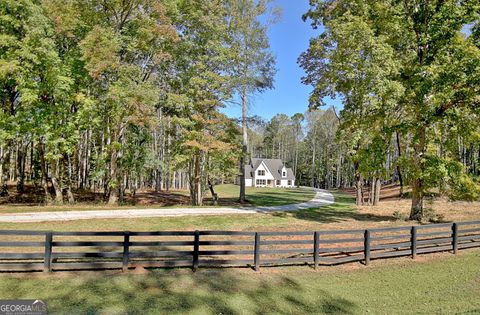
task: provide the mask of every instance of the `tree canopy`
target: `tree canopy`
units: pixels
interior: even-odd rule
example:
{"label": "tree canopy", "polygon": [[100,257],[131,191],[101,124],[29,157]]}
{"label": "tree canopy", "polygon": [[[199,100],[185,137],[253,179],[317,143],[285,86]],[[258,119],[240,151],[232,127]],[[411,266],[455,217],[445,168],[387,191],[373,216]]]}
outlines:
{"label": "tree canopy", "polygon": [[[440,187],[454,197],[461,191],[464,195],[477,196],[478,188],[467,174],[465,168],[456,157],[456,143],[459,138],[474,139],[478,131],[478,101],[480,52],[472,36],[467,36],[461,32],[464,27],[478,21],[479,1],[347,1],[339,0],[319,1],[313,0],[309,11],[303,18],[311,20],[313,27],[323,26],[325,30],[320,36],[311,40],[309,49],[300,57],[300,63],[307,73],[304,83],[313,85],[314,89],[310,99],[310,106],[314,108],[323,105],[324,96],[341,97],[344,105],[341,118],[346,125],[354,127],[355,133],[350,145],[362,156],[358,161],[372,161],[374,168],[385,161],[378,160],[393,132],[398,132],[407,143],[409,154],[402,158],[402,165],[408,172],[408,178],[413,188],[411,218],[422,218],[424,196],[433,188]],[[370,159],[362,153],[369,153]],[[461,128],[465,123],[470,127]]]}

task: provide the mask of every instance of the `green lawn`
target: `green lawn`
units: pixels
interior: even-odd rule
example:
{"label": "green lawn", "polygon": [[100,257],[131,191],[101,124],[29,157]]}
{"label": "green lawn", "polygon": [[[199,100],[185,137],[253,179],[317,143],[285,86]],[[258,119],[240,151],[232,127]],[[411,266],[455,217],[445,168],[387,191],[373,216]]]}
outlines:
{"label": "green lawn", "polygon": [[[249,205],[260,206],[275,206],[305,202],[311,200],[315,195],[314,190],[303,188],[263,188],[247,187],[246,195]],[[131,209],[162,208],[193,207],[189,205],[183,204],[168,206],[164,206],[153,203],[146,205],[133,205],[129,204],[123,205],[109,205],[102,203],[74,203],[76,204],[52,205],[47,206],[39,205],[28,205],[17,204],[13,205],[5,204],[0,205],[0,213],[15,213],[32,212],[53,211],[112,210]],[[215,191],[221,200],[221,205],[237,205],[239,194],[239,186],[231,184],[215,185]],[[206,197],[205,205],[201,207],[215,207],[211,205],[210,192],[208,191]],[[181,195],[188,195],[188,191],[176,191],[172,194]]]}
{"label": "green lawn", "polygon": [[51,314],[291,314],[357,314],[361,313],[382,314],[427,314],[480,313],[480,251],[474,250],[455,256],[446,254],[426,262],[416,262],[406,259],[385,262],[375,261],[368,267],[357,265],[354,271],[345,266],[327,267],[315,271],[308,267],[290,267],[270,269],[263,268],[258,274],[248,269],[201,269],[194,274],[188,269],[146,271],[142,273],[100,272],[54,273],[50,275],[38,274],[0,274],[0,299],[42,299],[48,302]]}
{"label": "green lawn", "polygon": [[[258,206],[275,206],[288,204],[299,203],[311,200],[315,196],[315,192],[313,190],[304,188],[273,188],[251,187],[246,187],[246,199],[252,204]],[[215,186],[215,191],[219,196],[221,198],[237,200],[239,195],[239,185],[225,184],[221,185]]]}
{"label": "green lawn", "polygon": [[340,223],[346,220],[357,219],[362,219],[354,209],[354,199],[349,196],[339,193],[334,193],[336,203],[317,209],[311,209],[292,212],[285,212],[261,214],[235,215],[170,217],[158,218],[114,219],[103,219],[68,221],[24,223],[6,223],[0,222],[0,229],[23,229],[69,231],[102,230],[128,230],[132,231],[155,230],[222,230],[247,230],[255,231],[278,230],[313,230],[323,228],[326,223]]}

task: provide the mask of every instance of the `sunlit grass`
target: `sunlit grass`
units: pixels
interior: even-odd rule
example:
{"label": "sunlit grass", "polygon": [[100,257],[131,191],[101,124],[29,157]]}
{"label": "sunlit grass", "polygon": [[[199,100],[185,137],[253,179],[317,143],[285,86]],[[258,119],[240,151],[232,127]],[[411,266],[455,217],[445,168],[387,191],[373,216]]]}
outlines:
{"label": "sunlit grass", "polygon": [[347,195],[339,193],[333,193],[338,202],[318,209],[301,210],[294,212],[284,212],[260,214],[199,216],[148,218],[112,219],[99,219],[51,222],[15,223],[0,222],[0,229],[24,229],[66,231],[99,230],[128,230],[132,231],[155,230],[244,230],[256,231],[277,230],[315,230],[323,227],[324,223],[341,221],[350,219],[355,213],[353,199]]}
{"label": "sunlit grass", "polygon": [[316,272],[307,266],[264,269],[257,273],[248,269],[201,269],[195,273],[187,269],[177,270],[155,270],[139,273],[131,271],[125,274],[118,272],[90,272],[16,275],[0,274],[0,299],[42,299],[48,303],[50,313],[55,314],[326,314],[442,314],[462,313],[476,314],[480,311],[480,253],[478,249],[455,256],[442,255],[434,260],[421,263],[406,259],[393,262],[374,262],[368,267],[358,265],[353,271],[343,266],[325,267]]}

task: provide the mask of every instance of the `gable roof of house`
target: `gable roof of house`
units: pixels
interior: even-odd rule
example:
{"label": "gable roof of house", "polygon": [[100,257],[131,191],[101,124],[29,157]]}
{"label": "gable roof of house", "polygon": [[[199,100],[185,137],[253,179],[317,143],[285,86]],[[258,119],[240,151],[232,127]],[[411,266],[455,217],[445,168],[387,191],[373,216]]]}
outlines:
{"label": "gable roof of house", "polygon": [[294,174],[291,168],[286,168],[287,173],[287,177],[282,177],[282,170],[284,166],[282,160],[278,159],[271,159],[251,158],[251,164],[245,165],[245,179],[252,179],[255,171],[263,162],[272,174],[275,180],[282,180],[280,179],[289,180],[295,180]]}

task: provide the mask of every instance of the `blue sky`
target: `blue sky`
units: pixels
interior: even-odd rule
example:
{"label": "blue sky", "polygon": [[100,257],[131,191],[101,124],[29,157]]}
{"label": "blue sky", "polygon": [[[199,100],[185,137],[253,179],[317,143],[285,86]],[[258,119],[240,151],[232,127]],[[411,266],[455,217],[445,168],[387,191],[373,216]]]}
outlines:
{"label": "blue sky", "polygon": [[[308,48],[310,38],[319,34],[321,30],[313,30],[308,21],[304,23],[301,18],[303,14],[307,12],[309,7],[308,0],[275,0],[275,4],[283,9],[283,15],[280,22],[272,26],[269,35],[272,52],[273,52],[277,59],[277,70],[274,89],[268,91],[255,97],[249,110],[249,115],[258,115],[264,118],[269,119],[278,113],[284,113],[290,116],[298,112],[304,113],[308,107],[308,98],[312,88],[304,85],[299,81],[304,74],[304,72],[297,63],[298,56]],[[231,117],[241,117],[241,110],[240,106],[230,105],[222,111]],[[339,104],[338,100],[330,104]]]}

